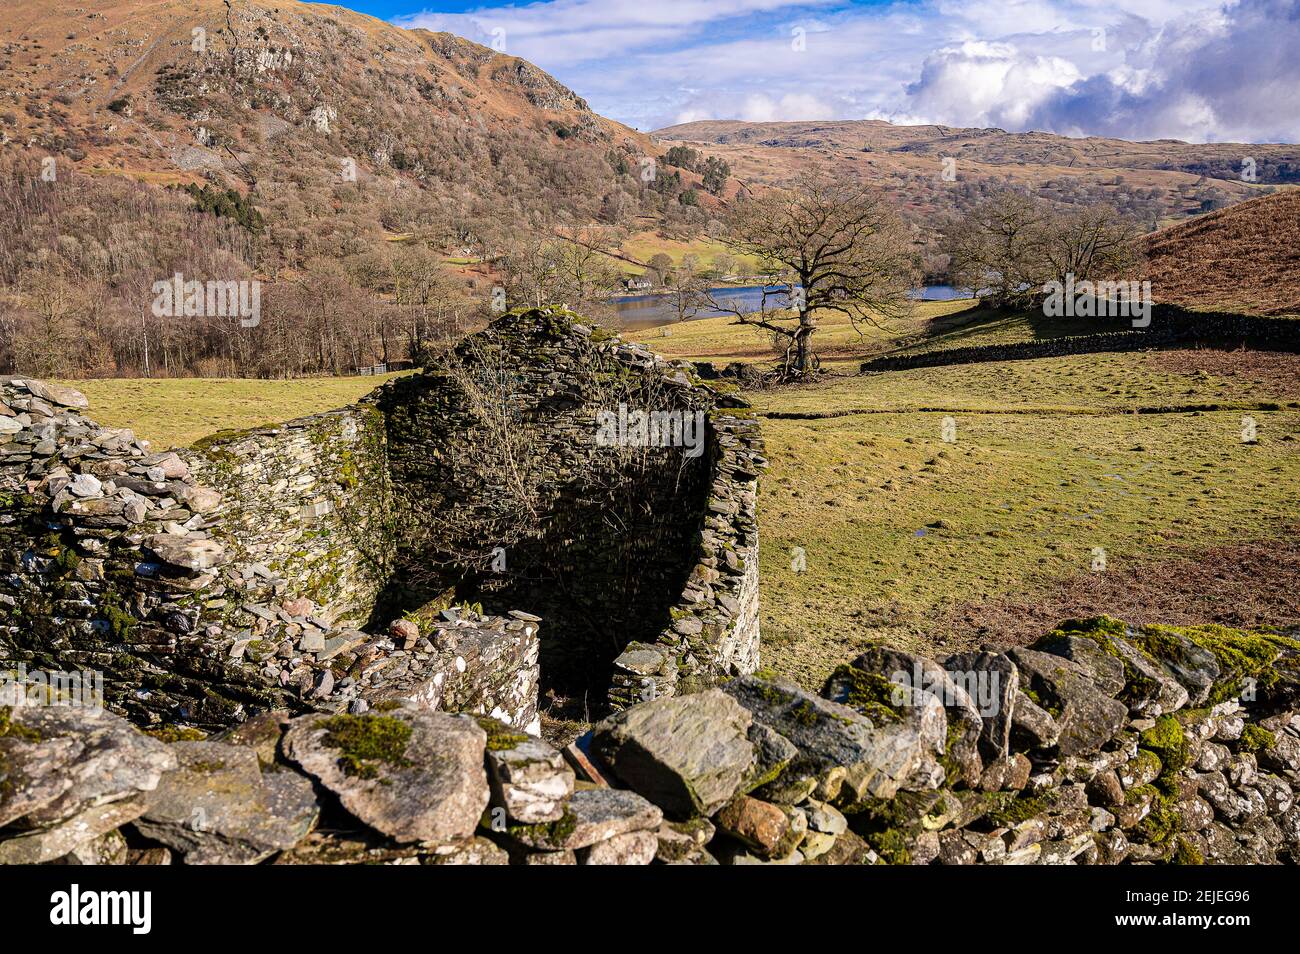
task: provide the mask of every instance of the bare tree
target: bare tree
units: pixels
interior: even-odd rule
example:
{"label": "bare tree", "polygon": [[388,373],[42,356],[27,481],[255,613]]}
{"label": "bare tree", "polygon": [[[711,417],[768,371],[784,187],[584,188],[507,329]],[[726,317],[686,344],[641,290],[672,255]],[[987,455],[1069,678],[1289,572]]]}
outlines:
{"label": "bare tree", "polygon": [[702,310],[709,306],[708,285],[696,272],[697,261],[693,257],[688,255],[684,259],[682,264],[668,273],[665,285],[667,302],[672,306],[678,322],[684,321],[694,317]]}
{"label": "bare tree", "polygon": [[956,284],[972,289],[998,307],[1024,304],[1037,292],[1045,279],[1043,268],[1046,224],[1050,210],[1041,202],[1018,192],[1006,191],[978,204],[967,214],[949,222],[945,229],[945,241],[951,256],[950,272]]}
{"label": "bare tree", "polygon": [[1135,225],[1108,206],[1094,205],[1055,219],[1043,244],[1043,255],[1048,280],[1065,281],[1067,276],[1072,276],[1076,282],[1113,278],[1129,272],[1137,263],[1137,245],[1138,231]]}
{"label": "bare tree", "polygon": [[[806,377],[820,365],[811,343],[824,314],[841,313],[861,335],[861,322],[876,325],[908,313],[913,267],[910,242],[895,211],[874,191],[865,185],[809,175],[801,178],[792,192],[774,191],[737,203],[730,214],[728,234],[721,240],[735,253],[759,260],[767,286],[759,312],[747,312],[733,303],[712,302],[715,307],[736,317],[736,323],[754,325],[770,333],[782,357],[782,378]],[[776,301],[779,306],[769,311],[768,300]]]}
{"label": "bare tree", "polygon": [[1046,204],[1016,191],[1006,191],[979,204],[970,212],[948,224],[945,236],[951,256],[951,273],[957,283],[969,287],[998,307],[1025,307],[1038,298],[1047,282],[1055,280],[1064,284],[1068,275],[1078,282],[1109,278],[1125,273],[1136,262],[1136,228],[1113,208],[1096,204],[1066,214],[1054,214]]}

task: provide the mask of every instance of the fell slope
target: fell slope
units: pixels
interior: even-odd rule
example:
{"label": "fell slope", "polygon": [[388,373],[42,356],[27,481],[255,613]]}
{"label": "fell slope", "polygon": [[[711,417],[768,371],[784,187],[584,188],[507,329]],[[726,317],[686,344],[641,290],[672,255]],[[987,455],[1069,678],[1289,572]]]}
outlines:
{"label": "fell slope", "polygon": [[1248,201],[1153,234],[1146,241],[1147,272],[1155,300],[1196,308],[1211,308],[1267,315],[1300,315],[1300,191],[1289,191]]}
{"label": "fell slope", "polygon": [[[520,212],[539,214],[545,203],[584,217],[594,216],[603,197],[620,189],[619,156],[629,162],[650,147],[647,138],[592,112],[580,97],[531,64],[448,34],[404,29],[334,6],[277,0],[169,0],[104,0],[88,8],[36,0],[7,0],[0,10],[0,66],[7,80],[0,108],[0,144],[55,156],[85,171],[164,183],[196,182],[203,177],[244,190],[256,185],[269,199],[306,195],[342,182],[379,180],[389,201],[400,203],[411,186],[444,186],[443,204],[464,215],[490,198]],[[319,214],[308,197],[306,216]]]}

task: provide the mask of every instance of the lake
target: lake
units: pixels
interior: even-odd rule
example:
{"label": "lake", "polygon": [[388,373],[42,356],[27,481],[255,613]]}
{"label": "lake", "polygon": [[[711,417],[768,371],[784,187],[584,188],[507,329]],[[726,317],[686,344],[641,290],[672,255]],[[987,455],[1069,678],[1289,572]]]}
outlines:
{"label": "lake", "polygon": [[[614,297],[610,302],[616,310],[620,320],[628,325],[653,326],[675,322],[677,318],[676,310],[670,299],[663,294],[646,293]],[[712,295],[720,302],[733,302],[748,311],[757,311],[761,305],[763,285],[711,288]],[[969,293],[949,285],[931,285],[915,289],[909,294],[913,299],[927,301],[945,301],[969,297]],[[728,313],[704,307],[692,318],[699,319],[721,316]],[[786,296],[783,292],[769,297],[769,308],[784,305]]]}

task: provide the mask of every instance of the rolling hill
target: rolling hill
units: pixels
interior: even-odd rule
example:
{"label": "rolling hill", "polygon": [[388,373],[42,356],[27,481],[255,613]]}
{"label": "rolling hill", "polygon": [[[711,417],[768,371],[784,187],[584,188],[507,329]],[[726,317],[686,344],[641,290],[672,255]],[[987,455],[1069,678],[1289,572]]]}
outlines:
{"label": "rolling hill", "polygon": [[1153,297],[1158,301],[1175,303],[1191,308],[1211,308],[1266,315],[1300,315],[1300,191],[1289,191],[1248,201],[1149,235],[1146,242],[1147,275],[1152,282]]}
{"label": "rolling hill", "polygon": [[[580,97],[531,64],[452,35],[404,29],[338,7],[282,0],[108,0],[84,7],[34,0],[7,0],[0,12],[0,66],[7,80],[0,101],[0,143],[10,150],[54,158],[83,172],[167,184],[207,181],[244,191],[256,188],[261,206],[280,207],[297,222],[338,215],[340,202],[330,191],[341,184],[368,190],[380,226],[399,232],[417,228],[432,209],[446,216],[475,216],[489,203],[529,219],[559,215],[590,221],[621,191],[636,206],[636,159],[652,147],[646,137],[592,112]],[[412,198],[421,189],[429,191],[424,202]]]}

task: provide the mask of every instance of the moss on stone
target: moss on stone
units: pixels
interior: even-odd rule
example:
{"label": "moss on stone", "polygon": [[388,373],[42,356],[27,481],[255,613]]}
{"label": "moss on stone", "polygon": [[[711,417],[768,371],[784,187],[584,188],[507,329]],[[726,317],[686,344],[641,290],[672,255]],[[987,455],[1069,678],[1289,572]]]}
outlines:
{"label": "moss on stone", "polygon": [[1159,717],[1153,726],[1140,733],[1139,745],[1158,756],[1163,767],[1163,774],[1177,772],[1186,766],[1188,758],[1188,748],[1185,733],[1182,725],[1174,715],[1170,714]]}
{"label": "moss on stone", "polygon": [[1241,737],[1240,748],[1245,751],[1255,753],[1272,749],[1276,743],[1276,737],[1274,733],[1256,724],[1247,724],[1244,729]]}
{"label": "moss on stone", "polygon": [[326,731],[321,744],[340,751],[339,764],[345,774],[359,778],[372,779],[378,776],[378,762],[401,768],[408,767],[411,763],[404,754],[412,733],[411,727],[404,721],[393,717],[366,714],[362,715],[338,715],[330,717],[322,723]]}
{"label": "moss on stone", "polygon": [[1277,674],[1271,666],[1283,649],[1300,650],[1300,640],[1267,633],[1253,633],[1217,625],[1179,627],[1154,625],[1129,627],[1119,619],[1102,616],[1091,618],[1066,620],[1034,645],[1039,646],[1066,635],[1081,636],[1091,639],[1105,651],[1124,662],[1126,681],[1134,691],[1149,692],[1151,680],[1137,671],[1113,643],[1120,638],[1158,667],[1163,661],[1182,657],[1189,642],[1209,652],[1216,658],[1220,671],[1207,701],[1211,705],[1236,697],[1243,689],[1243,680],[1253,678],[1266,687],[1276,682]]}
{"label": "moss on stone", "polygon": [[885,863],[893,865],[907,865],[911,863],[910,842],[906,835],[897,829],[890,828],[882,831],[867,833],[863,837],[880,856]]}
{"label": "moss on stone", "polygon": [[123,642],[128,639],[136,621],[133,615],[112,604],[105,604],[102,609],[102,615],[109,627],[110,634],[115,641]]}
{"label": "moss on stone", "polygon": [[1011,827],[1041,814],[1050,808],[1050,799],[1046,796],[1020,796],[1016,793],[999,792],[993,793],[989,803],[996,805],[985,816],[987,822],[996,827]]}
{"label": "moss on stone", "polygon": [[1163,764],[1160,758],[1155,752],[1148,749],[1140,749],[1132,762],[1137,763],[1134,769],[1144,775],[1149,775],[1154,778],[1160,776],[1163,771]]}
{"label": "moss on stone", "polygon": [[206,733],[196,728],[187,726],[164,726],[142,730],[148,735],[163,742],[168,743],[195,741],[204,741],[207,737]]}
{"label": "moss on stone", "polygon": [[29,742],[40,742],[42,738],[39,732],[29,727],[21,725],[14,721],[12,707],[6,706],[0,706],[0,738],[14,738]]}
{"label": "moss on stone", "polygon": [[848,685],[847,694],[842,703],[862,712],[870,718],[879,722],[890,723],[901,721],[898,702],[899,685],[878,674],[865,671],[849,665],[840,665],[832,672],[831,682],[840,681]]}
{"label": "moss on stone", "polygon": [[1194,844],[1184,836],[1180,835],[1175,840],[1175,848],[1170,859],[1171,863],[1181,865],[1201,865],[1205,864],[1204,856]]}
{"label": "moss on stone", "polygon": [[489,717],[479,717],[477,721],[487,734],[487,751],[501,751],[515,748],[529,739],[527,734],[515,731],[497,719]]}
{"label": "moss on stone", "polygon": [[526,845],[545,845],[560,849],[577,828],[577,816],[566,807],[561,819],[529,825],[509,825],[506,832]]}
{"label": "moss on stone", "polygon": [[1187,734],[1183,732],[1183,726],[1174,715],[1165,715],[1160,717],[1151,728],[1143,730],[1138,738],[1138,745],[1157,755],[1160,760],[1162,768],[1161,776],[1169,775],[1187,766]]}

